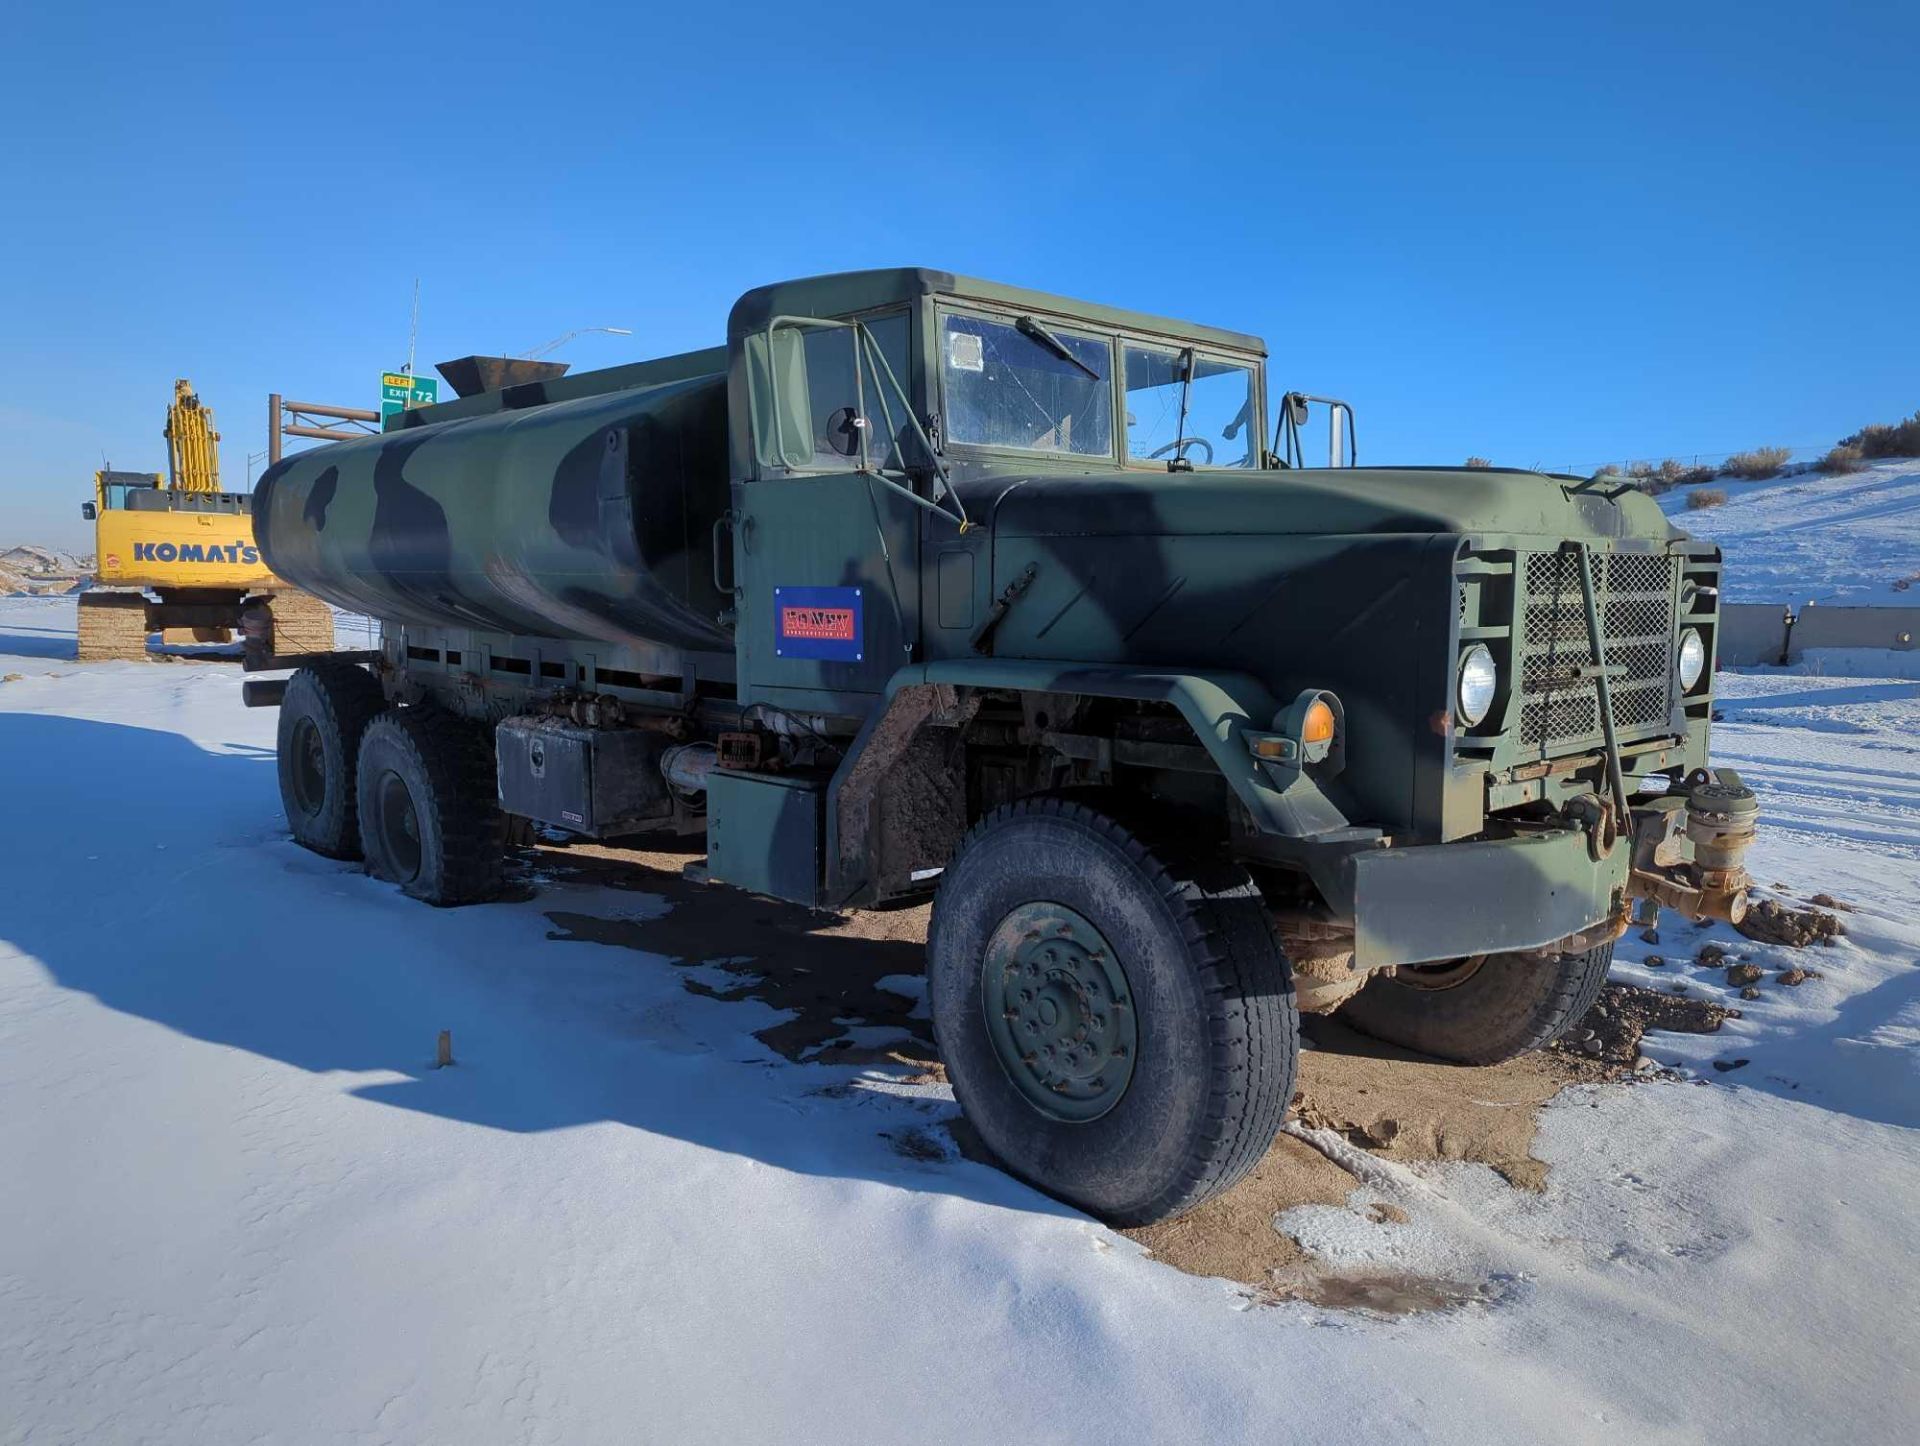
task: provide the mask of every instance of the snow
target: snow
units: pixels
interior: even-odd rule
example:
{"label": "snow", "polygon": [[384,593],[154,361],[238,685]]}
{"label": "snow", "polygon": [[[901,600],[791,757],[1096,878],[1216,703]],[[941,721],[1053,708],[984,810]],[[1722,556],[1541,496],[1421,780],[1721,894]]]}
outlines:
{"label": "snow", "polygon": [[1676,489],[1660,497],[1662,507],[1679,527],[1722,546],[1727,602],[1867,606],[1920,605],[1920,591],[1894,588],[1899,581],[1920,584],[1920,459],[1901,459],[1875,463],[1854,474],[1827,476],[1805,470],[1754,483],[1716,477],[1705,489],[1727,494],[1723,506],[1689,509],[1688,498],[1701,488]]}
{"label": "snow", "polygon": [[[1401,1165],[1372,1157],[1351,1205],[1291,1211],[1282,1223],[1327,1258],[1477,1283],[1481,1300],[1454,1310],[1390,1319],[1301,1305],[1255,1306],[1238,1286],[1181,1275],[1094,1223],[951,1151],[909,1158],[894,1143],[952,1114],[946,1094],[867,1067],[788,1063],[752,1037],[776,1011],[688,991],[688,968],[634,949],[554,944],[548,911],[632,919],[672,907],[663,897],[541,877],[526,900],[438,912],[289,843],[277,805],[271,710],[245,710],[231,664],[72,664],[72,600],[0,600],[0,709],[0,1442],[846,1441],[1890,1441],[1911,1439],[1920,1338],[1920,1080],[1920,683],[1777,673],[1725,676],[1717,753],[1758,788],[1766,811],[1754,874],[1857,905],[1833,949],[1735,951],[1819,968],[1826,977],[1742,1003],[1711,974],[1687,970],[1689,988],[1743,1008],[1719,1035],[1649,1037],[1648,1051],[1691,1079],[1571,1090],[1546,1110],[1538,1151],[1553,1167],[1543,1193],[1519,1192],[1479,1165]],[[1666,989],[1677,971],[1644,963],[1732,933],[1678,925],[1678,945],[1622,944],[1618,976]],[[1412,1218],[1391,1227],[1350,1206],[1392,1200]],[[431,1068],[439,1030],[452,1030],[455,1067]],[[883,987],[912,998],[918,980],[889,974]]]}

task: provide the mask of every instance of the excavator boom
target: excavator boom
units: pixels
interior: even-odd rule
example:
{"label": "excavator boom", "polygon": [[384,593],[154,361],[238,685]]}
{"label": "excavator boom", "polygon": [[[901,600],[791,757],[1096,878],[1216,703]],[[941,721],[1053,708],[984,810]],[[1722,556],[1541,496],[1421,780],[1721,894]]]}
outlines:
{"label": "excavator boom", "polygon": [[201,403],[189,380],[177,379],[174,400],[169,409],[164,435],[168,443],[169,485],[173,491],[192,493],[216,493],[220,491],[217,443],[219,439],[211,409]]}

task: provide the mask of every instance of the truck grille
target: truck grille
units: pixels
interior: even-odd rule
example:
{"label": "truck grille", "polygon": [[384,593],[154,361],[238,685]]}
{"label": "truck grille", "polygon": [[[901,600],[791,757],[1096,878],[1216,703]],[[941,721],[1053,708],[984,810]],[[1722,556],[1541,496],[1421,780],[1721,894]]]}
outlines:
{"label": "truck grille", "polygon": [[[1547,754],[1595,741],[1602,735],[1596,683],[1576,676],[1590,661],[1578,555],[1571,552],[1542,552],[1527,555],[1516,664],[1520,687],[1520,739]],[[1623,737],[1648,733],[1667,726],[1671,708],[1674,559],[1666,554],[1610,553],[1593,553],[1597,600],[1606,638],[1606,661],[1625,671],[1611,676],[1611,689],[1616,728]]]}

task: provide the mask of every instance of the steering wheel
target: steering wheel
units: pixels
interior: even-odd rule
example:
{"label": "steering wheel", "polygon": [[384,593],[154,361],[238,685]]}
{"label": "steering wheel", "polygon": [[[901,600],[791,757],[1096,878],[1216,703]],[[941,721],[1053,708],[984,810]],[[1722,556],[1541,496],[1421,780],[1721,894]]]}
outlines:
{"label": "steering wheel", "polygon": [[1213,465],[1214,451],[1208,439],[1201,437],[1184,437],[1178,438],[1148,454],[1149,459],[1157,459],[1177,451],[1184,458],[1184,451],[1180,450],[1192,446],[1199,446],[1205,450],[1205,465]]}

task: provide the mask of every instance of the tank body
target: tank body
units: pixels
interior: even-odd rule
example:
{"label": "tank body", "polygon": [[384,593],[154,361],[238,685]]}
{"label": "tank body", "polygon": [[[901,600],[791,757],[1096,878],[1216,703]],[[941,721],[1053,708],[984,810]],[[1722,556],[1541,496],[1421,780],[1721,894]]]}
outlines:
{"label": "tank body", "polygon": [[732,652],[732,639],[718,618],[732,600],[713,584],[712,537],[729,499],[725,373],[717,372],[569,400],[463,416],[327,446],[286,458],[264,474],[255,492],[256,531],[262,555],[277,575],[335,604],[391,623],[481,629],[518,635]]}

